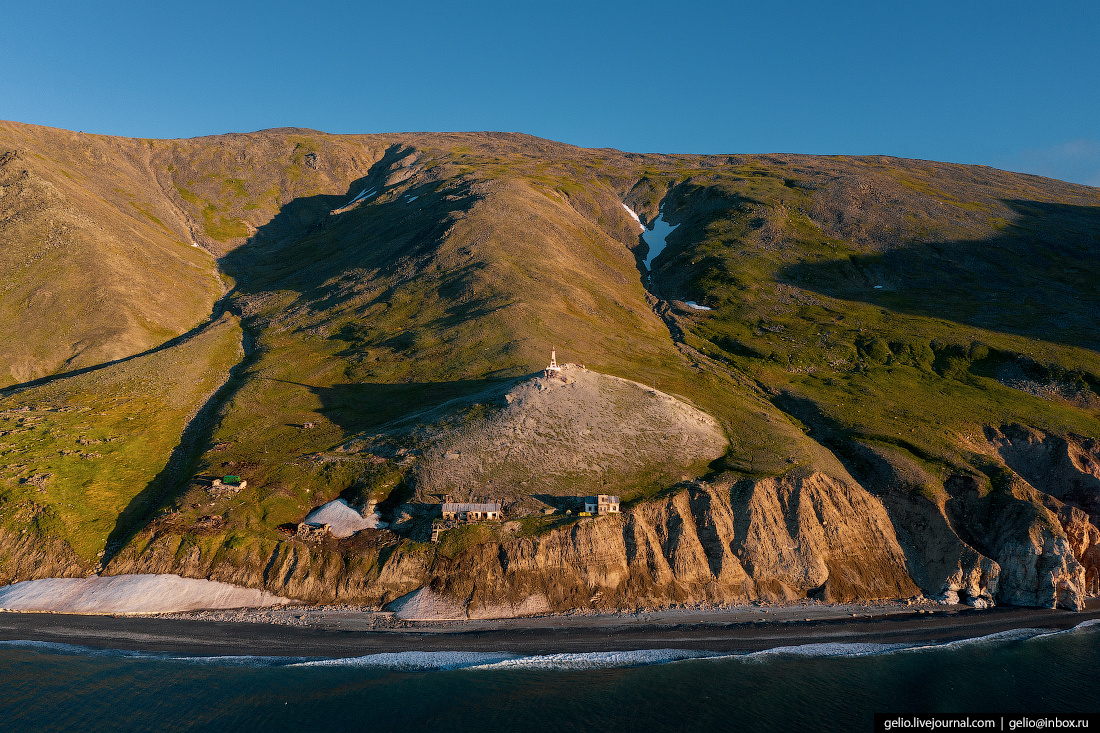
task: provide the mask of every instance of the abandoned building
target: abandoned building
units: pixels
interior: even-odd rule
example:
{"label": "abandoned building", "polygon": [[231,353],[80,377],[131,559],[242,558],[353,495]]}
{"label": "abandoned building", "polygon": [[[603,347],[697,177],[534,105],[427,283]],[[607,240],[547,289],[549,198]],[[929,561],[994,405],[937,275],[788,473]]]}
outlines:
{"label": "abandoned building", "polygon": [[442,518],[466,521],[476,521],[485,519],[492,520],[501,520],[501,503],[464,503],[444,502],[442,506]]}
{"label": "abandoned building", "polygon": [[585,510],[588,513],[600,515],[620,512],[620,499],[618,496],[606,495],[599,495],[595,496],[586,496],[584,500]]}

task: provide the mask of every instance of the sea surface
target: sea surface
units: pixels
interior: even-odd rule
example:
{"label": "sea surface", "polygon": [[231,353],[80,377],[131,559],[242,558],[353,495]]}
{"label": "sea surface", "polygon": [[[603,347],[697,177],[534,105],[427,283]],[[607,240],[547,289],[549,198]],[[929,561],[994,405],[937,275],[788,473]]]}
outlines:
{"label": "sea surface", "polygon": [[29,642],[0,642],[0,729],[7,731],[315,731],[871,731],[873,713],[1062,714],[1100,712],[1100,623],[1087,622],[1069,632],[1047,633],[1027,629],[937,646],[819,644],[741,655],[666,650],[535,656],[457,652],[408,652],[335,660],[250,657],[195,658]]}

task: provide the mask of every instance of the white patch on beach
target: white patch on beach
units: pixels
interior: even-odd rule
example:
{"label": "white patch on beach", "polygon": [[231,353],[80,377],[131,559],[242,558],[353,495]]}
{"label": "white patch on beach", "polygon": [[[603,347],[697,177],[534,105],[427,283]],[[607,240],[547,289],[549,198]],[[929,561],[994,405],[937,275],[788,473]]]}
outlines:
{"label": "white patch on beach", "polygon": [[405,620],[425,621],[464,620],[468,618],[464,607],[434,592],[428,586],[424,586],[392,601],[383,608],[387,611],[392,611],[397,618]]}
{"label": "white patch on beach", "polygon": [[141,574],[102,577],[72,578],[53,578],[21,582],[0,588],[0,609],[25,612],[36,611],[95,614],[130,614],[163,613],[207,609],[220,609],[284,605],[292,601],[262,590],[242,587],[216,581],[186,578],[170,574]]}
{"label": "white patch on beach", "polygon": [[686,305],[693,309],[697,310],[708,311],[713,309],[699,304],[693,301],[684,301],[685,305]]}
{"label": "white patch on beach", "polygon": [[655,221],[651,223],[651,227],[642,233],[642,237],[649,247],[649,252],[645,264],[646,270],[651,272],[653,260],[663,251],[667,244],[666,240],[668,235],[680,225],[672,225],[665,220],[662,212]]}
{"label": "white patch on beach", "polygon": [[623,202],[622,206],[626,211],[638,224],[642,232],[645,232],[646,228],[640,221],[640,219],[637,213],[624,203]]}
{"label": "white patch on beach", "polygon": [[376,512],[365,517],[349,506],[345,500],[337,499],[315,509],[306,516],[304,523],[317,526],[328,524],[332,535],[338,538],[346,538],[363,529],[383,528],[386,524],[379,521],[379,516]]}

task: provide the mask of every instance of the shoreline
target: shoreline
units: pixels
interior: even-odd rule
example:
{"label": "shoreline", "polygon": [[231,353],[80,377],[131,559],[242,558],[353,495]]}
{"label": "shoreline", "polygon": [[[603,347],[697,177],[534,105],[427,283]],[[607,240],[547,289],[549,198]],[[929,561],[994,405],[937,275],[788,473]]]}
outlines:
{"label": "shoreline", "polygon": [[[908,609],[902,604],[823,606],[742,607],[717,610],[675,609],[634,613],[580,614],[450,622],[395,621],[389,614],[338,607],[279,608],[285,622],[256,620],[273,609],[257,609],[148,616],[91,615],[8,612],[0,614],[0,641],[34,641],[105,649],[201,656],[248,656],[342,658],[408,651],[508,652],[522,655],[666,649],[745,652],[820,643],[934,645],[1025,628],[1065,630],[1091,619],[1100,619],[1100,599],[1092,598],[1082,612],[1009,606],[978,610],[966,606]],[[216,612],[224,618],[204,618]]]}

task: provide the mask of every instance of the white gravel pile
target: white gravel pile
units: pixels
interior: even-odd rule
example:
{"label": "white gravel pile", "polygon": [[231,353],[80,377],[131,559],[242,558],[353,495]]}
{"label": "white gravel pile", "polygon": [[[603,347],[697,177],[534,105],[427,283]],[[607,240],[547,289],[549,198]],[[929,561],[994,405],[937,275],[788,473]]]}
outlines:
{"label": "white gravel pile", "polygon": [[315,509],[305,518],[304,523],[317,526],[328,524],[332,535],[338,538],[344,538],[349,537],[359,530],[385,527],[385,523],[379,521],[378,513],[373,513],[365,517],[349,506],[344,499],[336,499]]}

